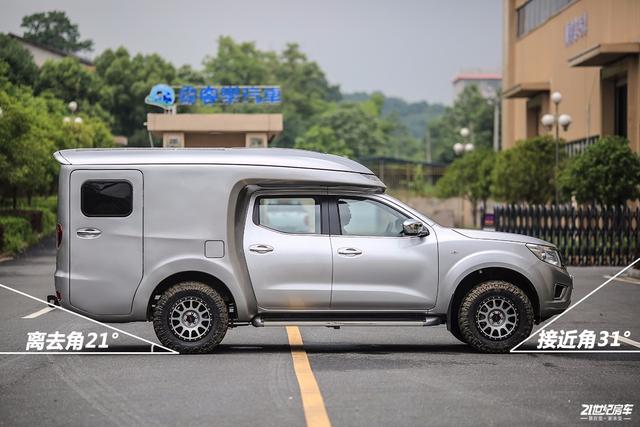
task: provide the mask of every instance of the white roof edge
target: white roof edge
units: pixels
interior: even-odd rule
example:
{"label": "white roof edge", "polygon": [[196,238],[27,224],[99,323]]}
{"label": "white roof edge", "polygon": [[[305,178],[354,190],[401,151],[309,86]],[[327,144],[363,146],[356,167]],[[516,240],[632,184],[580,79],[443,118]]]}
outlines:
{"label": "white roof edge", "polygon": [[361,164],[347,158],[333,155],[303,150],[280,148],[184,148],[180,149],[172,148],[98,148],[94,149],[68,149],[55,152],[53,156],[60,164],[69,165],[129,165],[152,164],[218,164],[256,166],[268,166],[341,171],[373,175],[373,172]]}
{"label": "white roof edge", "polygon": [[61,151],[57,151],[53,153],[53,156],[56,161],[61,164],[65,164],[67,165],[71,164],[63,155]]}

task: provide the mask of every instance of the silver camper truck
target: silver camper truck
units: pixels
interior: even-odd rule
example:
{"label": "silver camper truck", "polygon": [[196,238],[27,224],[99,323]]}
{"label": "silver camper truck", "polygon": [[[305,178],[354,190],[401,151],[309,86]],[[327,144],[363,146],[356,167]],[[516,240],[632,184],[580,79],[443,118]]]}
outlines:
{"label": "silver camper truck", "polygon": [[53,155],[60,164],[55,289],[54,301],[71,310],[103,322],[152,321],[161,344],[184,353],[210,352],[221,342],[228,328],[251,324],[256,327],[291,325],[339,327],[346,326],[430,326],[444,323],[455,337],[482,352],[505,352],[530,335],[533,325],[568,308],[573,282],[553,244],[523,235],[445,228],[385,193],[385,186],[368,168],[346,158],[298,150],[270,149],[110,149],[62,150]]}

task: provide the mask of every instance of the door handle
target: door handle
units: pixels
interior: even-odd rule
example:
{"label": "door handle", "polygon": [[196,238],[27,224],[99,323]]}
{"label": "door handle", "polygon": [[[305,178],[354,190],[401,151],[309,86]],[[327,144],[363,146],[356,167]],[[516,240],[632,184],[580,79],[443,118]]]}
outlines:
{"label": "door handle", "polygon": [[339,248],[337,252],[342,255],[354,257],[353,256],[361,255],[362,254],[362,250],[356,248],[348,247],[346,248]]}
{"label": "door handle", "polygon": [[263,244],[257,244],[249,246],[249,250],[256,253],[261,254],[272,252],[274,249],[272,246]]}
{"label": "door handle", "polygon": [[79,238],[88,239],[92,239],[100,237],[101,233],[102,233],[100,229],[92,228],[88,227],[90,228],[82,228],[78,229],[76,233]]}

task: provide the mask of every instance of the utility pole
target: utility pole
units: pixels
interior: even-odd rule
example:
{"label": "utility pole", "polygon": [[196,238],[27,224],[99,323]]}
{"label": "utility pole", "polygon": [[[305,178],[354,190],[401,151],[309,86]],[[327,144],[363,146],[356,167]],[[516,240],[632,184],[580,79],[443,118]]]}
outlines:
{"label": "utility pole", "polygon": [[432,146],[430,129],[427,125],[426,135],[425,133],[426,147],[426,162],[431,164],[432,160]]}
{"label": "utility pole", "polygon": [[555,104],[554,114],[546,114],[541,118],[541,122],[545,128],[549,130],[555,126],[555,166],[554,171],[555,183],[555,205],[558,206],[559,202],[559,189],[558,185],[559,167],[559,146],[560,142],[559,139],[560,125],[566,132],[572,121],[572,117],[567,114],[559,114],[559,105],[562,101],[562,97],[561,93],[556,91],[551,94],[551,101]]}
{"label": "utility pole", "polygon": [[493,136],[493,148],[496,153],[500,150],[500,100],[497,96],[494,101],[494,113]]}

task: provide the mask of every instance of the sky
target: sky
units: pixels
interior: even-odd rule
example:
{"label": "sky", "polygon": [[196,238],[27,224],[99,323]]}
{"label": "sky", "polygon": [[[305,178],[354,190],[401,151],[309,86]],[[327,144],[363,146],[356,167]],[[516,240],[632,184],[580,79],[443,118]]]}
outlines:
{"label": "sky", "polygon": [[22,35],[21,17],[33,13],[51,10],[63,10],[79,28],[82,37],[94,40],[94,51],[87,56],[91,58],[106,49],[123,45],[132,53],[158,53],[177,66],[188,64],[200,69],[204,56],[215,54],[218,36],[228,35],[239,41],[255,41],[259,49],[280,50],[289,42],[296,42],[311,60],[318,62],[332,84],[338,84],[344,93],[381,91],[387,96],[398,96],[406,100],[450,103],[453,97],[452,78],[463,69],[483,69],[500,70],[502,62],[502,0],[328,0],[315,1],[297,0],[126,0],[13,0],[0,0],[0,32]]}

